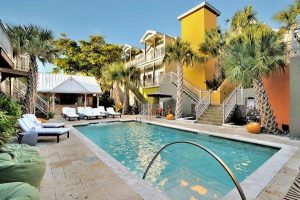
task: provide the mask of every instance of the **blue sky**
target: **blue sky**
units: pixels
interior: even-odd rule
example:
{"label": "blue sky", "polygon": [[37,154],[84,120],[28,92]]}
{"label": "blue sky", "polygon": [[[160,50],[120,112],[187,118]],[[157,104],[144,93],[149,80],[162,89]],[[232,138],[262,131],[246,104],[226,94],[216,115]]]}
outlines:
{"label": "blue sky", "polygon": [[[8,0],[1,2],[0,19],[6,23],[13,23],[26,24],[31,23],[43,26],[52,29],[57,37],[63,32],[73,39],[87,39],[91,35],[99,34],[104,35],[108,42],[123,44],[129,44],[140,47],[139,41],[146,30],[151,29],[175,36],[180,36],[180,25],[176,18],[179,15],[203,1],[199,0],[99,0]],[[247,5],[252,5],[257,12],[259,19],[271,25],[276,29],[279,25],[272,20],[272,15],[285,7],[294,0],[209,0],[208,2],[221,11],[221,15],[218,19],[218,24],[225,27],[225,20],[232,17],[233,13]],[[40,67],[40,71],[45,72],[50,71],[51,67],[48,65],[45,67]]]}

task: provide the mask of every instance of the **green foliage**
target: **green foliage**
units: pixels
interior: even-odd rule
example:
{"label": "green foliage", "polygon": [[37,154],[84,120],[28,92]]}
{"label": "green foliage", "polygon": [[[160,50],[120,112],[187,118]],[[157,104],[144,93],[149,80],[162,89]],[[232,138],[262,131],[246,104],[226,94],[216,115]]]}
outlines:
{"label": "green foliage", "polygon": [[81,40],[77,42],[67,37],[66,34],[62,34],[54,43],[59,55],[54,61],[55,65],[59,67],[53,71],[57,72],[61,70],[66,73],[75,74],[79,73],[82,74],[95,76],[101,82],[103,68],[109,64],[117,61],[121,61],[122,51],[121,46],[113,44],[109,44],[105,42],[104,37],[99,35],[94,36],[90,36],[88,41]]}
{"label": "green foliage", "polygon": [[285,53],[286,47],[280,36],[274,32],[270,33],[263,33],[259,39],[257,39],[249,33],[244,37],[248,40],[233,40],[230,44],[226,49],[226,56],[225,67],[226,77],[235,82],[241,84],[246,87],[250,86],[254,80],[263,76],[269,76],[275,71],[279,69],[283,69],[285,66]]}
{"label": "green foliage", "polygon": [[9,140],[12,136],[16,134],[17,130],[17,120],[21,115],[22,114],[21,110],[21,106],[14,100],[6,96],[1,94],[0,97],[0,147],[4,146]]}
{"label": "green foliage", "polygon": [[47,114],[47,118],[50,119],[52,119],[54,117],[54,113],[52,112],[48,112]]}
{"label": "green foliage", "polygon": [[214,78],[210,80],[206,80],[205,82],[208,88],[209,89],[213,90],[217,90],[222,83],[224,79],[219,78],[215,77]]}
{"label": "green foliage", "polygon": [[166,45],[165,52],[164,62],[176,62],[181,64],[182,65],[186,64],[188,65],[192,65],[194,61],[202,62],[206,61],[206,57],[201,57],[196,54],[197,53],[193,51],[190,45],[190,43],[183,41],[179,38],[177,38],[174,42],[174,43]]}
{"label": "green foliage", "polygon": [[273,16],[273,19],[278,22],[282,24],[282,29],[285,30],[289,30],[298,26],[300,22],[299,20],[300,8],[300,0],[295,0],[293,4],[291,4],[285,9],[280,11]]}
{"label": "green foliage", "polygon": [[99,98],[99,105],[103,106],[107,108],[108,107],[112,107],[114,106],[114,102],[112,98],[110,98],[110,94],[109,91],[105,91]]}
{"label": "green foliage", "polygon": [[120,83],[120,74],[124,69],[124,62],[115,62],[104,66],[102,69],[102,75],[101,82],[102,88],[104,91],[108,91],[113,88],[113,83],[116,82]]}

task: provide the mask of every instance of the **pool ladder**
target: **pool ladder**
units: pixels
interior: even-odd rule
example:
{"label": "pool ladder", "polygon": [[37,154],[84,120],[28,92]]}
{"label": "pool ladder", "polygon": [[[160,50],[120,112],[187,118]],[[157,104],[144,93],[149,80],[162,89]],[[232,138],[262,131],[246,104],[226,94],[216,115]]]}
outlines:
{"label": "pool ladder", "polygon": [[155,155],[147,167],[146,170],[143,175],[142,179],[145,179],[149,170],[156,159],[161,152],[168,147],[175,144],[189,144],[197,147],[203,150],[213,157],[225,170],[230,177],[231,179],[234,183],[240,195],[242,200],[246,200],[245,194],[244,193],[239,183],[233,173],[230,169],[221,158],[217,156],[217,155],[207,148],[203,146],[192,142],[186,141],[176,141],[178,142],[173,142],[166,145],[159,150]]}

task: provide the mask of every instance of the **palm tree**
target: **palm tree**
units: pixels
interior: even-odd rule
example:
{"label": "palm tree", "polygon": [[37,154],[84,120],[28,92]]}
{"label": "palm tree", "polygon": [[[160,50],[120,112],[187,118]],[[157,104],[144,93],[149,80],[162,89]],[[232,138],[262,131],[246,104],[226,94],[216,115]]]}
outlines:
{"label": "palm tree", "polygon": [[207,54],[215,59],[216,59],[215,64],[215,76],[216,80],[222,80],[223,76],[223,65],[222,60],[223,62],[223,56],[224,48],[226,44],[225,39],[225,35],[221,30],[219,26],[218,28],[210,30],[211,31],[206,31],[205,36],[204,42],[200,44],[199,49],[199,51],[205,54]]}
{"label": "palm tree", "polygon": [[103,79],[102,77],[104,83],[110,85],[110,89],[112,92],[112,96],[116,105],[122,105],[120,98],[119,89],[120,80],[119,78],[119,74],[123,69],[124,67],[122,62],[116,62],[114,63],[113,63],[104,67],[102,71]]}
{"label": "palm tree", "polygon": [[252,32],[249,32],[244,35],[249,40],[233,40],[226,48],[225,70],[227,78],[246,87],[253,85],[255,90],[257,103],[261,118],[262,127],[263,125],[267,133],[279,134],[280,133],[270,104],[268,96],[262,81],[262,77],[267,77],[272,75],[272,73],[280,69],[284,69],[285,65],[285,55],[286,47],[279,34],[272,32],[263,32],[260,38],[255,37]]}
{"label": "palm tree", "polygon": [[191,49],[190,43],[182,41],[179,37],[172,44],[166,45],[165,52],[164,62],[175,62],[177,67],[177,86],[176,105],[175,118],[181,118],[182,116],[183,104],[183,66],[186,65],[192,65],[194,60],[196,60],[200,62],[203,62],[207,59],[204,57],[198,57],[195,52]]}
{"label": "palm tree", "polygon": [[139,84],[140,78],[140,70],[133,66],[130,67],[126,68],[124,67],[118,74],[117,79],[121,80],[121,83],[124,87],[124,95],[122,113],[124,115],[129,114],[130,110],[129,109],[129,92],[131,83],[136,85]]}
{"label": "palm tree", "polygon": [[243,10],[237,11],[234,15],[231,20],[231,30],[237,32],[238,34],[242,32],[244,28],[248,27],[254,24],[256,24],[257,20],[256,13],[253,9],[252,6],[246,6]]}
{"label": "palm tree", "polygon": [[283,25],[282,28],[284,30],[290,30],[296,28],[298,24],[299,26],[300,21],[299,21],[298,17],[300,13],[300,0],[295,0],[293,4],[289,5],[288,8],[285,9],[280,11],[273,16],[273,19]]}
{"label": "palm tree", "polygon": [[24,99],[24,108],[26,113],[33,113],[35,104],[35,96],[37,87],[38,69],[37,64],[37,60],[44,64],[47,62],[51,62],[55,55],[55,51],[52,44],[53,37],[53,33],[51,30],[47,29],[34,25],[30,24],[30,25],[7,25],[8,34],[11,40],[12,45],[14,50],[14,56],[24,55],[28,55],[30,60],[30,64],[29,73],[27,81],[28,83],[26,95]]}

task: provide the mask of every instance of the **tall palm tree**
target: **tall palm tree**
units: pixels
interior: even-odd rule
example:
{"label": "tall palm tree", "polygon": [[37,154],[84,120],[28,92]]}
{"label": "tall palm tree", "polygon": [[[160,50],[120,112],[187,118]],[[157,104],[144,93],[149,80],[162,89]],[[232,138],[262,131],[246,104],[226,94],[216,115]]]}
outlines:
{"label": "tall palm tree", "polygon": [[44,64],[47,62],[51,62],[55,55],[55,51],[52,44],[53,38],[53,33],[51,30],[43,28],[42,27],[30,24],[31,25],[8,25],[7,28],[8,34],[11,40],[12,45],[14,50],[14,56],[24,55],[28,55],[30,60],[30,64],[29,73],[27,81],[28,83],[26,95],[24,99],[24,108],[26,113],[34,113],[35,99],[37,85],[38,71],[37,60]]}
{"label": "tall palm tree", "polygon": [[295,0],[293,4],[289,5],[286,9],[280,11],[273,16],[273,19],[278,22],[282,24],[282,29],[285,30],[290,30],[296,28],[298,24],[299,26],[300,21],[299,21],[298,17],[300,13],[300,0]]}
{"label": "tall palm tree", "polygon": [[183,66],[186,65],[192,65],[194,60],[196,60],[200,62],[204,62],[206,59],[205,57],[201,57],[197,56],[195,52],[191,49],[190,43],[183,41],[179,38],[177,38],[173,43],[166,45],[165,52],[164,62],[175,62],[177,67],[177,86],[176,105],[175,118],[180,118],[182,117],[183,105]]}
{"label": "tall palm tree", "polygon": [[124,95],[122,113],[124,115],[129,114],[130,110],[129,109],[129,95],[130,85],[133,84],[138,84],[140,80],[140,70],[133,66],[127,68],[125,68],[121,71],[120,76],[121,82],[125,89],[124,90]]}
{"label": "tall palm tree", "polygon": [[280,133],[270,104],[268,96],[262,81],[262,77],[267,77],[272,75],[272,73],[280,69],[284,69],[285,65],[285,55],[286,47],[279,34],[272,32],[268,32],[262,33],[261,37],[258,39],[254,36],[252,32],[247,32],[245,37],[248,40],[233,40],[226,48],[225,70],[227,78],[246,87],[253,85],[255,90],[257,104],[260,113],[262,126],[264,126],[267,133],[279,134]]}
{"label": "tall palm tree", "polygon": [[231,20],[231,30],[236,32],[241,33],[242,32],[244,28],[248,27],[256,23],[257,21],[257,16],[256,18],[257,13],[253,10],[252,6],[247,6],[242,10],[240,10],[235,13]]}
{"label": "tall palm tree", "polygon": [[223,33],[222,32],[220,27],[216,28],[209,31],[206,31],[205,36],[204,42],[200,44],[199,49],[199,51],[205,54],[207,54],[215,59],[216,59],[215,64],[215,77],[217,80],[221,80],[223,75],[223,65],[222,61],[224,56],[223,57],[224,48],[226,44],[225,38],[225,34]]}
{"label": "tall palm tree", "polygon": [[112,96],[116,105],[122,105],[120,98],[119,90],[119,86],[120,82],[119,73],[123,70],[124,66],[123,67],[124,63],[122,62],[116,62],[114,63],[113,63],[104,67],[102,71],[103,78],[102,78],[105,83],[110,85],[110,89],[112,92]]}

